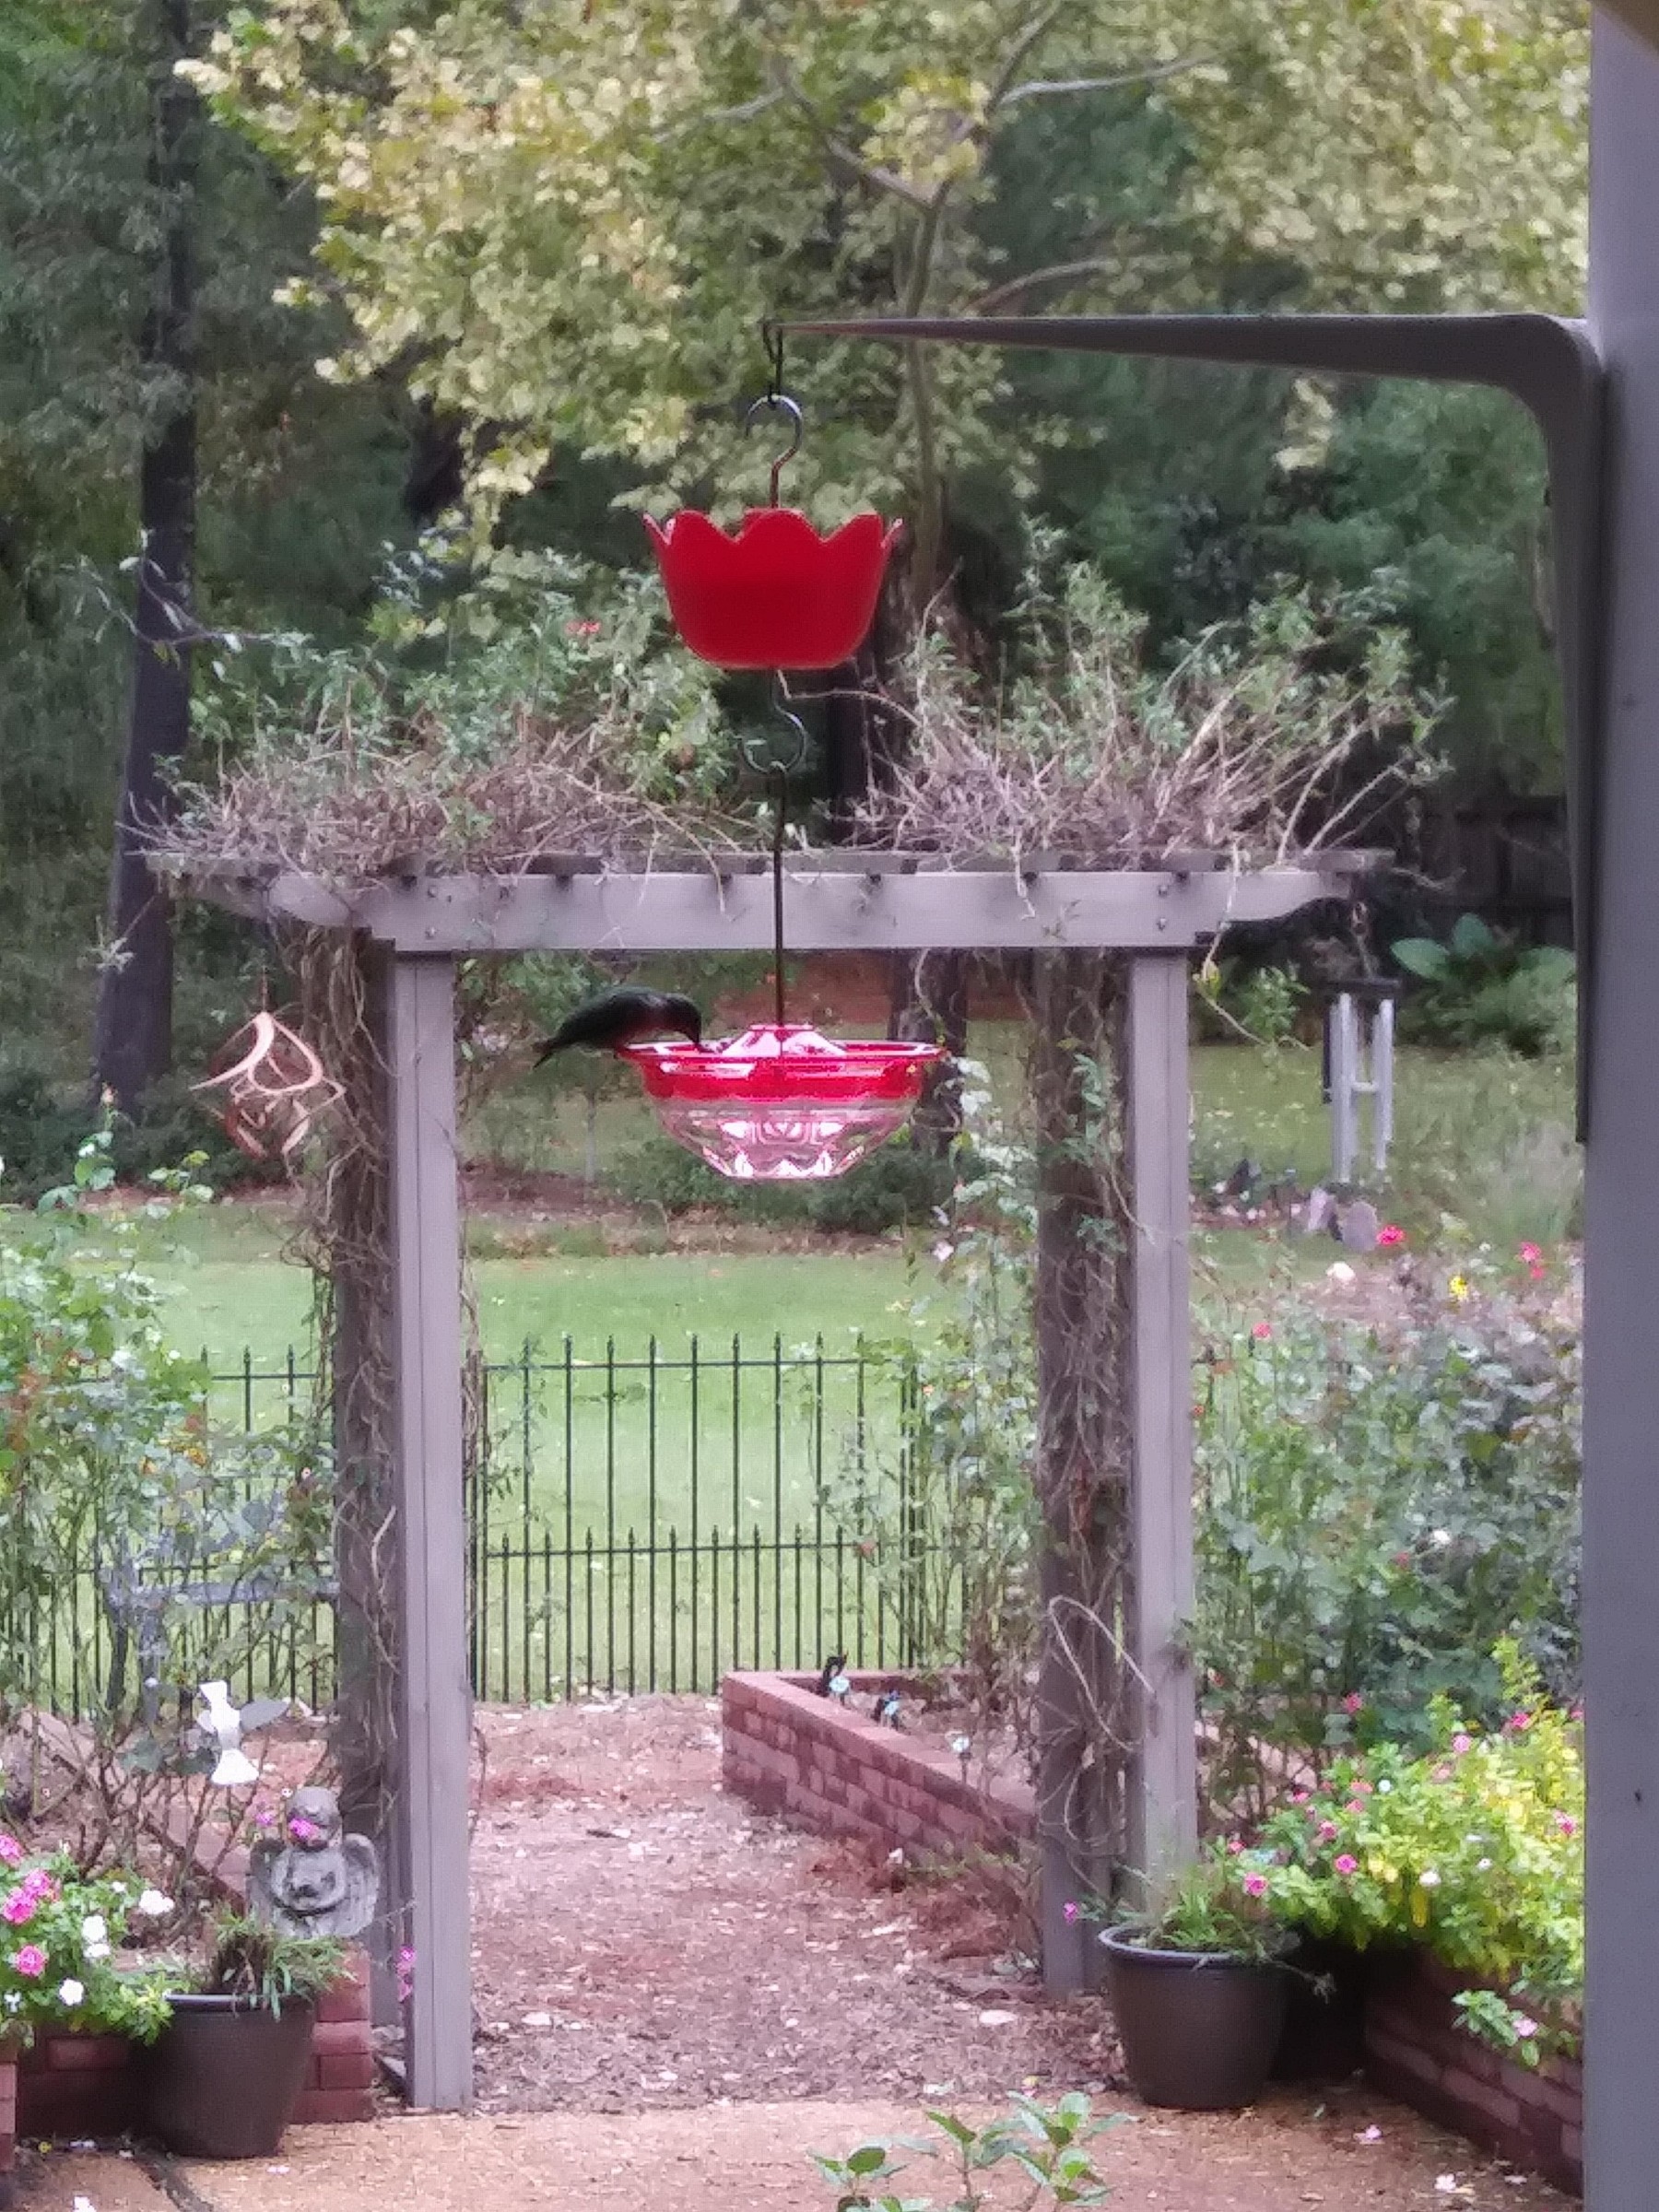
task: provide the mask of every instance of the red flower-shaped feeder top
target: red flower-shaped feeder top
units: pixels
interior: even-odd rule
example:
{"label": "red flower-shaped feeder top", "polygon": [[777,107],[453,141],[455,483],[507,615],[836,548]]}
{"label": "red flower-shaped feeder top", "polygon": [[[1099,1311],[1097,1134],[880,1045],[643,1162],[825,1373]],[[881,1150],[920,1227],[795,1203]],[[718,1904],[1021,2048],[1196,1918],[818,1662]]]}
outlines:
{"label": "red flower-shaped feeder top", "polygon": [[662,524],[646,518],[677,628],[689,650],[708,662],[732,669],[818,670],[832,666],[853,655],[871,627],[888,558],[900,530],[873,512],[860,513],[825,537],[798,510],[771,507],[747,512],[733,536],[699,511],[686,510]]}
{"label": "red flower-shaped feeder top", "polygon": [[664,1128],[722,1173],[737,1180],[818,1180],[841,1174],[904,1124],[920,1094],[927,1070],[944,1057],[941,1048],[930,1044],[830,1040],[808,1025],[761,1023],[727,1041],[698,1046],[675,1041],[641,1044],[622,1052],[639,1069]]}

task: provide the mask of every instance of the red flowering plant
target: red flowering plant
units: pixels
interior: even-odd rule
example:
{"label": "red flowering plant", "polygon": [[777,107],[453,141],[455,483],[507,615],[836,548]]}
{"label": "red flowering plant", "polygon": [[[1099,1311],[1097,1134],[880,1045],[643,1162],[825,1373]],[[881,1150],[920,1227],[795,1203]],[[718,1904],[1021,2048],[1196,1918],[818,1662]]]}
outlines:
{"label": "red flowering plant", "polygon": [[130,1875],[118,1873],[83,1879],[67,1853],[30,1858],[12,1835],[0,1832],[0,2030],[16,2039],[47,2027],[121,2033],[139,2041],[152,2041],[169,2018],[164,1971],[117,1957],[130,1928],[171,1916],[173,1901]]}
{"label": "red flowering plant", "polygon": [[1582,1987],[1584,1792],[1581,1733],[1576,1718],[1542,1699],[1538,1679],[1511,1642],[1497,1653],[1512,1709],[1502,1724],[1484,1731],[1466,1725],[1446,1698],[1432,1700],[1433,1750],[1415,1757],[1391,1743],[1337,1760],[1320,1786],[1296,1790],[1264,1824],[1258,1842],[1233,1858],[1241,1881],[1261,1883],[1261,1893],[1281,1923],[1363,1949],[1387,1944],[1420,1946],[1475,1984],[1456,2000],[1470,2029],[1528,2064],[1575,2040]]}

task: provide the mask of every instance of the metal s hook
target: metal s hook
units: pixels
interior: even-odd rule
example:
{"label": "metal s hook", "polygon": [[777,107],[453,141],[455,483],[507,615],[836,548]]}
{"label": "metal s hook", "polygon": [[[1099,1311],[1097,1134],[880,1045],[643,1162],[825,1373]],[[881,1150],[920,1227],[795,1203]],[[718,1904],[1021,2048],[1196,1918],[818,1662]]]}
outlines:
{"label": "metal s hook", "polygon": [[775,508],[780,504],[779,480],[782,468],[798,453],[804,434],[804,413],[797,402],[784,392],[769,392],[748,406],[744,418],[744,431],[746,436],[761,411],[783,415],[792,424],[791,444],[771,464],[770,478],[770,504]]}

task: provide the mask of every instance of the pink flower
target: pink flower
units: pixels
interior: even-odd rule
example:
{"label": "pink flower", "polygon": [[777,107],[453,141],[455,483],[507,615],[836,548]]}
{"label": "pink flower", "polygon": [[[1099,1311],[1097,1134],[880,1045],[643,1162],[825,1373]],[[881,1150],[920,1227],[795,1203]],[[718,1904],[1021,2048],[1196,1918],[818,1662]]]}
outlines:
{"label": "pink flower", "polygon": [[38,1900],[25,1888],[20,1888],[8,1897],[0,1911],[0,1917],[14,1926],[23,1925],[33,1917],[38,1906]]}
{"label": "pink flower", "polygon": [[591,637],[600,633],[602,626],[598,620],[572,620],[566,623],[566,634],[574,637]]}
{"label": "pink flower", "polygon": [[1063,1918],[1066,1924],[1075,1924],[1080,1916],[1080,1908],[1077,1900],[1066,1900],[1063,1907]]}
{"label": "pink flower", "polygon": [[1453,1767],[1445,1762],[1434,1767],[1431,1772],[1431,1779],[1438,1783],[1442,1783],[1451,1779],[1453,1772]]}
{"label": "pink flower", "polygon": [[7,1833],[0,1833],[0,1862],[15,1866],[20,1863],[24,1855],[23,1846],[15,1837]]}
{"label": "pink flower", "polygon": [[1291,1793],[1290,1801],[1292,1805],[1300,1806],[1307,1803],[1310,1799],[1311,1793],[1305,1789],[1300,1789]]}
{"label": "pink flower", "polygon": [[1272,1338],[1273,1331],[1270,1324],[1261,1321],[1253,1324],[1251,1332],[1253,1339],[1257,1341],[1267,1341]]}
{"label": "pink flower", "polygon": [[1518,1248],[1518,1257],[1529,1265],[1535,1265],[1541,1261],[1541,1249],[1535,1242],[1524,1241]]}
{"label": "pink flower", "polygon": [[1365,1700],[1363,1695],[1356,1691],[1348,1693],[1342,1700],[1343,1710],[1351,1715],[1358,1713],[1364,1709]]}
{"label": "pink flower", "polygon": [[1240,1855],[1243,1850],[1243,1845],[1241,1838],[1234,1836],[1228,1840],[1226,1848],[1230,1855]]}
{"label": "pink flower", "polygon": [[1401,1245],[1406,1241],[1406,1232],[1398,1225],[1389,1224],[1382,1227],[1378,1232],[1377,1242],[1380,1247],[1392,1247]]}
{"label": "pink flower", "polygon": [[1516,1712],[1506,1724],[1511,1731],[1518,1734],[1526,1732],[1533,1724],[1533,1716],[1527,1712]]}
{"label": "pink flower", "polygon": [[1459,1756],[1465,1755],[1473,1748],[1473,1738],[1466,1734],[1460,1733],[1453,1736],[1451,1749]]}
{"label": "pink flower", "polygon": [[1328,1842],[1336,1839],[1339,1831],[1336,1824],[1327,1818],[1321,1821],[1316,1831],[1317,1840],[1323,1842]]}
{"label": "pink flower", "polygon": [[1259,1873],[1252,1873],[1243,1878],[1242,1887],[1246,1894],[1253,1898],[1260,1898],[1266,1893],[1268,1886],[1266,1876]]}
{"label": "pink flower", "polygon": [[1535,2038],[1539,2032],[1538,2024],[1525,2015],[1517,2015],[1513,2021],[1514,2032],[1519,2039],[1528,2041]]}
{"label": "pink flower", "polygon": [[1359,1862],[1352,1854],[1344,1853],[1337,1856],[1333,1863],[1335,1871],[1344,1877],[1350,1877],[1359,1871]]}
{"label": "pink flower", "polygon": [[1576,1834],[1578,1824],[1575,1817],[1559,1812],[1555,1817],[1556,1826],[1559,1833],[1567,1838],[1571,1838]]}
{"label": "pink flower", "polygon": [[23,1945],[14,1956],[12,1964],[18,1974],[27,1978],[37,1978],[44,1972],[47,1963],[46,1952],[36,1945]]}
{"label": "pink flower", "polygon": [[1350,1786],[1357,1795],[1363,1796],[1372,1794],[1374,1785],[1368,1780],[1358,1777]]}
{"label": "pink flower", "polygon": [[305,1843],[320,1840],[323,1834],[321,1827],[303,1817],[294,1817],[289,1818],[287,1824],[289,1835],[295,1841]]}

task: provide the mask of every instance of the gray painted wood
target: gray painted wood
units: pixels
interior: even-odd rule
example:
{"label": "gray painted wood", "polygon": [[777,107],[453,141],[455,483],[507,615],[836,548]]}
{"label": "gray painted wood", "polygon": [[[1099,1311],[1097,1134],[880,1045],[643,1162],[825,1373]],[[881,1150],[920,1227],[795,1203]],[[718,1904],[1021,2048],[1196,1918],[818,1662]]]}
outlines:
{"label": "gray painted wood", "polygon": [[420,2109],[466,2111],[472,2101],[468,1800],[470,1705],[465,1630],[462,1293],[453,1031],[453,970],[449,959],[398,959],[392,966],[387,1018],[394,1252],[392,1301],[398,1571],[404,1613],[399,1674],[400,1790],[396,1861],[408,1901],[408,1939],[415,1952],[414,1994],[406,2011],[406,2074],[410,2102]]}
{"label": "gray painted wood", "polygon": [[1134,1226],[1130,1269],[1132,1528],[1134,1571],[1129,1643],[1139,1690],[1138,1755],[1130,1771],[1126,1852],[1131,1865],[1151,1878],[1195,1853],[1197,1837],[1196,1701],[1188,1642],[1194,1597],[1189,1259],[1189,1100],[1186,960],[1153,954],[1129,961],[1124,1080],[1128,1104],[1128,1159]]}
{"label": "gray painted wood", "polygon": [[1659,906],[1653,863],[1659,825],[1659,229],[1654,199],[1654,149],[1659,147],[1659,55],[1602,13],[1596,22],[1593,82],[1591,325],[1609,369],[1604,654],[1605,689],[1586,1200],[1583,1616],[1589,1774],[1585,2157],[1589,2212],[1648,2212],[1659,2194],[1659,2102],[1653,2096],[1654,2053],[1659,2050],[1659,1308],[1653,1290],[1659,1247]]}
{"label": "gray painted wood", "polygon": [[[1278,919],[1321,899],[1352,896],[1352,867],[1318,865],[1249,872],[1058,871],[1026,877],[1012,870],[864,874],[794,863],[786,871],[788,939],[793,950],[1105,947],[1191,947],[1229,924]],[[374,884],[342,895],[300,877],[280,877],[264,893],[266,916],[357,927],[405,952],[471,954],[557,950],[765,950],[772,945],[771,886],[763,876],[723,876],[707,867],[697,871],[506,878],[436,877],[408,885]]]}

